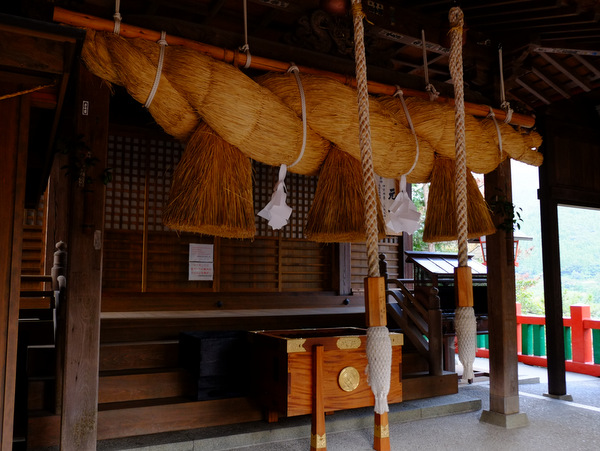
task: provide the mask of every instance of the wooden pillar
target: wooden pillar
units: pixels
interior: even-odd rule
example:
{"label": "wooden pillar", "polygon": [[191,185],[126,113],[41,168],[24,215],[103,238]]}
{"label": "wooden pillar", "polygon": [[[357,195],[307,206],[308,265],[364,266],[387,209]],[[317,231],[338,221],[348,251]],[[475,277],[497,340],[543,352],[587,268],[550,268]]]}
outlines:
{"label": "wooden pillar", "polygon": [[30,104],[28,95],[0,101],[0,153],[2,160],[0,167],[0,201],[2,202],[0,210],[0,419],[0,450],[7,451],[12,449],[15,392],[18,321],[22,243],[22,229],[24,209],[25,183]]}
{"label": "wooden pillar", "polygon": [[[509,428],[521,427],[528,424],[527,416],[519,412],[518,377],[518,364],[516,330],[515,288],[513,238],[512,230],[506,231],[499,228],[495,234],[487,236],[487,279],[489,330],[490,410],[482,412],[481,421]],[[494,172],[485,175],[485,190],[487,202],[493,207],[495,202],[512,202],[510,159],[506,159]],[[496,214],[493,219],[497,227],[506,219]]]}
{"label": "wooden pillar", "polygon": [[557,203],[544,188],[545,167],[543,164],[540,168],[540,182],[541,187],[539,191],[540,205],[541,234],[544,292],[546,331],[546,342],[548,385],[548,395],[555,397],[564,397],[570,400],[566,387],[566,372],[563,325],[562,301],[558,219]]}
{"label": "wooden pillar", "polygon": [[80,135],[89,152],[88,157],[97,158],[95,164],[87,169],[86,176],[92,181],[81,188],[73,177],[69,178],[70,188],[70,208],[68,242],[69,255],[67,277],[66,321],[63,382],[63,395],[60,440],[60,448],[65,451],[96,450],[99,359],[99,346],[103,227],[105,189],[100,176],[105,166],[108,131],[109,90],[102,81],[80,66],[78,81],[75,136]]}

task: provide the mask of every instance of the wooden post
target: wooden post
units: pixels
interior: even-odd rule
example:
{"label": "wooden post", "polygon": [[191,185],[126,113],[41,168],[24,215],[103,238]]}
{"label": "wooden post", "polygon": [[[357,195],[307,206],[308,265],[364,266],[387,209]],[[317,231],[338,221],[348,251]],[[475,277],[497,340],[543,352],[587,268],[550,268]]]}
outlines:
{"label": "wooden post", "polygon": [[25,181],[30,109],[29,96],[22,96],[0,101],[0,152],[2,159],[0,166],[0,197],[2,204],[0,210],[0,420],[0,450],[7,451],[12,449],[16,377],[18,318],[20,283],[23,219],[25,191]]}
{"label": "wooden post", "polygon": [[324,408],[323,385],[323,361],[324,345],[315,345],[313,348],[313,369],[312,373],[313,382],[312,386],[313,390],[311,432],[311,451],[327,451],[326,441],[325,414]]}
{"label": "wooden post", "polygon": [[560,262],[558,219],[557,202],[552,199],[548,190],[544,188],[544,180],[548,178],[546,166],[550,163],[546,162],[540,169],[540,188],[539,192],[540,204],[541,233],[543,273],[546,332],[548,384],[548,395],[555,397],[567,397],[565,353],[563,329],[562,296]]}
{"label": "wooden post", "polygon": [[61,450],[96,450],[99,359],[99,349],[102,247],[103,237],[105,188],[100,177],[105,165],[107,147],[109,91],[106,85],[80,65],[76,110],[76,135],[81,135],[92,156],[98,159],[94,165],[86,170],[93,183],[85,185],[85,190],[77,184],[77,180],[69,179],[71,185],[70,194],[71,213],[69,217],[69,235],[68,240],[69,258],[67,274],[67,299],[65,312],[66,320],[63,383],[63,393],[60,444]]}
{"label": "wooden post", "polygon": [[[518,375],[518,362],[516,336],[515,281],[514,275],[513,232],[499,229],[495,234],[487,236],[487,271],[489,327],[490,403],[490,410],[482,412],[481,421],[487,422],[508,428],[522,427],[528,424],[527,416],[519,412]],[[495,171],[485,175],[485,185],[486,199],[491,206],[498,196],[507,201],[512,202],[510,160],[506,159]],[[505,219],[494,217],[496,225]]]}
{"label": "wooden post", "polygon": [[572,347],[572,358],[573,362],[589,363],[593,363],[592,342],[592,330],[584,327],[584,320],[591,318],[591,310],[589,305],[572,305],[570,308],[572,323],[571,321]]}

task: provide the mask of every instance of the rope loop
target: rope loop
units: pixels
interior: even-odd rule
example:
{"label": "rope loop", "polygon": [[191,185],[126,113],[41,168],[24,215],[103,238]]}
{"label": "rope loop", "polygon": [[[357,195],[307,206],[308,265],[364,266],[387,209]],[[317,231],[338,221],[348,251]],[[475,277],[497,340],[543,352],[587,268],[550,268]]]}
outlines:
{"label": "rope loop", "polygon": [[429,77],[427,56],[427,52],[425,36],[425,32],[422,28],[421,32],[422,50],[423,60],[424,76],[426,85],[425,90],[429,93],[430,101],[434,101],[439,97],[440,93],[436,89],[432,83],[430,83]]}
{"label": "rope loop", "polygon": [[145,108],[149,108],[157,91],[161,76],[164,59],[165,47],[169,45],[166,40],[166,31],[162,31],[160,39],[156,42],[160,45],[159,58],[157,68],[157,70],[152,88],[144,105]]}
{"label": "rope loop", "polygon": [[300,76],[299,75],[299,68],[292,62],[286,73],[293,73],[297,83],[300,94],[301,100],[301,110],[303,130],[303,136],[301,150],[296,160],[290,165],[287,167],[291,168],[298,164],[302,159],[304,155],[306,147],[307,135],[306,103],[305,94]]}
{"label": "rope loop", "polygon": [[503,148],[502,137],[500,129],[497,122],[495,114],[492,107],[490,105],[489,109],[490,113],[489,111],[488,117],[491,117],[494,123],[497,132],[498,140],[498,144],[500,152],[500,156],[501,162],[503,159]]}
{"label": "rope loop", "polygon": [[248,25],[247,14],[247,0],[243,0],[243,5],[244,27],[244,44],[238,49],[242,52],[246,54],[246,61],[243,67],[244,69],[248,69],[251,64],[251,55],[248,40],[248,28],[247,23]]}
{"label": "rope loop", "polygon": [[405,102],[403,92],[400,87],[396,84],[396,91],[393,96],[395,97],[399,97],[404,110],[405,115],[410,128],[415,140],[416,148],[416,153],[414,161],[411,167],[408,172],[402,175],[404,181],[413,170],[416,166],[418,162],[420,152],[418,138],[411,118],[410,113]]}

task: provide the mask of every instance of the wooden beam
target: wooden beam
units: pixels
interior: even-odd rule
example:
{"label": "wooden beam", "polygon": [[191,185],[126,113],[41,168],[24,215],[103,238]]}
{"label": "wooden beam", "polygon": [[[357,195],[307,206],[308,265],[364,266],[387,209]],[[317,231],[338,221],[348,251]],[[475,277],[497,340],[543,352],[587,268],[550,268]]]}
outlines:
{"label": "wooden beam", "polygon": [[[508,426],[509,418],[520,418],[523,426],[527,424],[526,416],[519,414],[517,336],[515,285],[513,243],[513,232],[499,229],[495,234],[487,236],[487,263],[488,273],[487,277],[488,293],[490,368],[490,403],[489,412],[482,413],[482,421]],[[497,169],[485,176],[485,190],[487,202],[492,205],[501,195],[501,201],[512,202],[510,160],[505,160]],[[496,214],[494,218],[495,225],[501,223],[506,219]]]}
{"label": "wooden beam", "polygon": [[576,76],[571,71],[566,68],[547,53],[543,52],[538,52],[539,55],[557,69],[561,72],[568,78],[571,80],[584,91],[587,92],[591,91],[590,87]]}
{"label": "wooden beam", "polygon": [[[97,421],[99,354],[102,244],[105,188],[99,177],[105,166],[108,136],[108,112],[110,91],[102,81],[80,66],[76,109],[76,135],[81,135],[91,154],[98,159],[95,165],[89,169],[87,174],[94,182],[78,187],[77,180],[71,180],[70,199],[71,210],[69,220],[67,288],[65,343],[63,381],[63,392],[60,446],[63,450],[95,449],[97,436]],[[84,101],[89,103],[86,111],[80,107]]]}
{"label": "wooden beam", "polygon": [[547,105],[551,102],[523,81],[521,79],[517,78],[515,82],[522,87],[527,91],[532,94],[537,98]]}
{"label": "wooden beam", "polygon": [[560,94],[565,98],[570,98],[570,95],[563,90],[559,87],[541,72],[537,69],[533,67],[532,72],[535,75]]}
{"label": "wooden beam", "polygon": [[23,222],[27,149],[30,104],[28,96],[4,100],[0,109],[0,147],[2,154],[2,163],[0,167],[0,197],[2,204],[0,211],[0,449],[8,451],[12,448],[17,356],[18,310],[19,302]]}

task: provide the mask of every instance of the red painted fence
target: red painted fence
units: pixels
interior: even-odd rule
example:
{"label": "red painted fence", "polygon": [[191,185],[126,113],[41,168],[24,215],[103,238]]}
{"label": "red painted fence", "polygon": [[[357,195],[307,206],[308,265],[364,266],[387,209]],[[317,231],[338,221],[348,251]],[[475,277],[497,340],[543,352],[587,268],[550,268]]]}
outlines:
{"label": "red painted fence", "polygon": [[[590,306],[584,305],[575,305],[570,307],[571,318],[563,318],[565,341],[566,371],[580,373],[600,377],[600,320],[590,319]],[[547,363],[545,344],[545,317],[537,315],[521,315],[521,305],[517,302],[517,327],[518,361],[531,365],[546,367]],[[488,335],[479,335],[477,339],[477,356],[489,358]]]}

